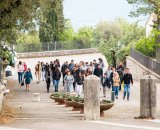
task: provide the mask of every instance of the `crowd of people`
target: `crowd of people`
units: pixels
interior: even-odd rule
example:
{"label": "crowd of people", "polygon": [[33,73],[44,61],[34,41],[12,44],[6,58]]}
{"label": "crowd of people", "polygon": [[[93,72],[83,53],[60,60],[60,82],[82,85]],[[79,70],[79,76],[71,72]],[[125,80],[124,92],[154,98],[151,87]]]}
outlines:
{"label": "crowd of people", "polygon": [[[57,59],[48,63],[41,62],[39,61],[35,66],[35,72],[36,80],[37,84],[41,82],[42,81],[46,81],[47,91],[49,94],[50,88],[52,82],[55,90],[53,91],[58,92],[59,90],[59,85],[61,77],[62,77],[63,81],[64,91],[72,93],[72,92],[76,92],[78,96],[81,96],[83,90],[85,77],[90,75],[94,75],[100,78],[100,82],[103,87],[103,94],[105,98],[106,96],[106,91],[110,89],[115,92],[116,99],[118,99],[118,94],[121,89],[121,84],[124,83],[124,90],[123,99],[125,99],[127,93],[127,100],[129,100],[130,92],[130,84],[133,83],[132,75],[131,74],[129,68],[124,68],[121,62],[117,68],[109,66],[105,73],[104,71],[104,64],[103,60],[99,57],[98,61],[94,60],[90,62],[79,61],[81,62],[75,64],[74,60],[64,62],[61,67],[59,60]],[[31,81],[33,80],[32,74],[29,67],[28,69],[26,63],[19,62],[18,67],[18,79],[19,83],[25,81],[26,86],[26,90],[29,91]]]}

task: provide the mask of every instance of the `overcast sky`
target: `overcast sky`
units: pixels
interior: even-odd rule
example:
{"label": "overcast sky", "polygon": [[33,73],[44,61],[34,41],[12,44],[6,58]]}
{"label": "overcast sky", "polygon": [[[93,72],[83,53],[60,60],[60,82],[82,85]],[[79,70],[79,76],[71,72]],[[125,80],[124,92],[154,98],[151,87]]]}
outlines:
{"label": "overcast sky", "polygon": [[[116,18],[120,17],[125,18],[128,22],[132,22],[138,20],[134,18],[131,18],[128,16],[130,11],[133,9],[133,6],[129,5],[126,0],[64,0],[64,12],[65,18],[69,18],[75,30],[76,30],[80,27],[84,26],[85,25],[90,25],[94,26],[97,23],[102,20],[113,20]],[[139,23],[144,26],[147,19],[148,18],[140,18],[138,19],[143,20]]]}

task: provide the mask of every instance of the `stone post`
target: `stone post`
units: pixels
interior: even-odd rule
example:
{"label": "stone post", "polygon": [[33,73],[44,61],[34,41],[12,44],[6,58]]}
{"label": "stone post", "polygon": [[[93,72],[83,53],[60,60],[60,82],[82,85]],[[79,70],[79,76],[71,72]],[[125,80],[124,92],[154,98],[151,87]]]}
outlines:
{"label": "stone post", "polygon": [[100,78],[96,77],[98,76],[90,75],[92,76],[89,76],[85,78],[84,87],[84,115],[86,120],[99,120],[100,118]]}
{"label": "stone post", "polygon": [[111,93],[111,101],[114,102],[115,102],[115,92],[113,90]]}
{"label": "stone post", "polygon": [[40,102],[40,93],[33,93],[33,101],[36,102]]}
{"label": "stone post", "polygon": [[149,75],[145,76],[141,79],[140,80],[140,117],[143,118],[156,118],[156,114],[157,115],[156,113],[157,101],[157,93],[156,95],[157,91],[156,84],[158,80],[155,77],[151,76],[147,76]]}

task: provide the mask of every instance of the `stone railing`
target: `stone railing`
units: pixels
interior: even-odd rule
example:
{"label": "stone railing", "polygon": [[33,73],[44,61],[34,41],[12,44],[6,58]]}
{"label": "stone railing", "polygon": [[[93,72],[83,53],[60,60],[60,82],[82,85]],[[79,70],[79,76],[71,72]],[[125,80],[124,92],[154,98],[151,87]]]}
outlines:
{"label": "stone railing", "polygon": [[126,58],[126,65],[129,69],[130,68],[132,74],[134,79],[136,80],[140,80],[142,77],[148,73],[150,73],[150,75],[152,75],[157,78],[160,79],[160,63],[157,62],[148,57],[147,57],[133,49],[131,49],[130,54],[131,55]]}
{"label": "stone railing", "polygon": [[144,55],[135,50],[136,49],[131,48],[130,52],[130,56],[144,66],[155,73],[159,75],[160,75],[160,63],[152,59],[151,58]]}
{"label": "stone railing", "polygon": [[38,52],[34,52],[22,53],[18,53],[17,56],[18,59],[30,58],[45,57],[49,57],[60,56],[71,55],[75,55],[86,54],[99,53],[98,49],[92,48],[88,48],[90,49],[83,49],[69,50],[56,51],[52,51]]}

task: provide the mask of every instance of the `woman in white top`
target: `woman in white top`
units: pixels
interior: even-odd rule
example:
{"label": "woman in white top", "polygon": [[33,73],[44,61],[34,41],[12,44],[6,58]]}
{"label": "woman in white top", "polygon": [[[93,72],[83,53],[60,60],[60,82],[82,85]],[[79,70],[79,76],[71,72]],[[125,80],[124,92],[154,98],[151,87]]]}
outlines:
{"label": "woman in white top", "polygon": [[22,79],[24,68],[21,61],[19,61],[19,63],[17,67],[18,75],[18,80],[20,84],[22,81]]}

